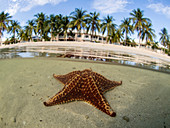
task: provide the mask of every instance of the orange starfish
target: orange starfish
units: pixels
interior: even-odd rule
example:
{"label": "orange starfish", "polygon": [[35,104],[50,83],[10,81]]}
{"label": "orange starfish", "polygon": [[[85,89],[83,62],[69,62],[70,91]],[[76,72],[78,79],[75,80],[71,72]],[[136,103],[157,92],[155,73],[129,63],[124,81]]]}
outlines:
{"label": "orange starfish", "polygon": [[95,72],[92,72],[92,70],[86,69],[82,71],[74,71],[69,73],[65,75],[53,75],[54,77],[65,85],[64,88],[46,102],[44,102],[45,107],[46,106],[50,106],[63,103],[70,102],[68,101],[82,100],[89,103],[90,104],[109,115],[115,118],[116,114],[112,109],[103,95],[105,92],[116,87],[117,86],[122,84],[122,81],[119,82],[115,81],[111,81],[107,79],[103,76]]}

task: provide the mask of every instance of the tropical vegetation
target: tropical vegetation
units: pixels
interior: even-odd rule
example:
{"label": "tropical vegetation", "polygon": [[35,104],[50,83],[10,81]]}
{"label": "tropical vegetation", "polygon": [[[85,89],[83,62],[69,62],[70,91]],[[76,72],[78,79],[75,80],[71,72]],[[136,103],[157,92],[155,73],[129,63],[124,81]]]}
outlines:
{"label": "tropical vegetation", "polygon": [[5,13],[4,11],[0,13],[0,42],[4,31],[7,30],[9,22],[12,21],[9,19],[13,17],[8,14],[10,13]]}
{"label": "tropical vegetation", "polygon": [[[55,37],[62,33],[64,37],[64,40],[67,40],[68,32],[71,33],[74,29],[79,33],[83,32],[91,34],[91,41],[93,41],[92,39],[96,33],[100,33],[106,37],[107,43],[119,43],[125,45],[132,46],[136,46],[137,44],[134,39],[130,37],[132,34],[137,33],[139,41],[139,46],[141,45],[141,41],[145,41],[148,46],[154,49],[158,47],[158,43],[154,41],[156,36],[155,31],[152,27],[152,23],[150,19],[144,16],[144,11],[139,8],[132,10],[129,17],[122,19],[120,26],[114,23],[115,20],[113,16],[108,15],[102,19],[100,17],[100,13],[94,12],[87,13],[87,11],[82,9],[77,8],[72,12],[71,12],[69,16],[64,16],[60,14],[58,15],[51,14],[49,16],[42,12],[34,15],[34,19],[29,20],[26,22],[26,26],[20,26],[20,22],[13,20],[9,13],[1,12],[0,15],[0,41],[2,36],[5,31],[11,35],[12,35],[10,39],[7,39],[6,43],[16,43],[20,41],[33,41],[33,36],[39,37],[39,41],[51,41],[55,40]],[[164,48],[168,47],[170,44],[170,40],[167,29],[164,28],[159,32],[160,38],[159,42],[163,44]]]}

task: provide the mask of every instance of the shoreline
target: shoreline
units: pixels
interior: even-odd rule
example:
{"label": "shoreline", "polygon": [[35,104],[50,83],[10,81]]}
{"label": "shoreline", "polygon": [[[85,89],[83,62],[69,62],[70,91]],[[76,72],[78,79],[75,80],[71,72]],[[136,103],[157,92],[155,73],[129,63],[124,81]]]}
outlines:
{"label": "shoreline", "polygon": [[154,51],[150,50],[146,48],[133,47],[121,46],[123,45],[107,44],[96,43],[88,42],[83,42],[67,41],[59,41],[53,42],[47,41],[45,42],[30,42],[20,43],[8,45],[4,45],[0,46],[0,49],[10,48],[21,47],[38,46],[57,46],[72,47],[89,48],[94,49],[107,50],[111,51],[120,52],[131,54],[134,54],[148,56],[152,58],[157,58],[167,62],[170,62],[170,56],[166,55],[167,54],[158,53]]}

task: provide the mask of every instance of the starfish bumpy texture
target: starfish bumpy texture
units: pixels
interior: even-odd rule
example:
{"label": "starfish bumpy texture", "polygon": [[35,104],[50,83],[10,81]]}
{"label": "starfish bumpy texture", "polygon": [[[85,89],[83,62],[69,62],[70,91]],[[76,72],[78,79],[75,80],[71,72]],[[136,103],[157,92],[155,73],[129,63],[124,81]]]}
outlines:
{"label": "starfish bumpy texture", "polygon": [[105,98],[103,94],[107,91],[116,87],[117,86],[122,84],[122,81],[118,82],[116,81],[112,81],[107,79],[103,76],[89,69],[86,69],[82,71],[74,71],[69,73],[65,75],[53,75],[54,77],[55,78],[64,84],[64,88],[46,102],[44,102],[44,105],[47,106],[51,106],[53,105],[65,103],[70,101],[81,100],[86,102],[90,104],[109,115],[112,117],[116,117],[116,113],[114,112]]}

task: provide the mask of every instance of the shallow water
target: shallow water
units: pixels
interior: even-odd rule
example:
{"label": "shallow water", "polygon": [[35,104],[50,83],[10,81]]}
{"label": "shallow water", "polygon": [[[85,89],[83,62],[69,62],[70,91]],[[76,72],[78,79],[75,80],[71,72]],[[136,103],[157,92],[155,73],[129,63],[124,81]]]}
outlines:
{"label": "shallow water", "polygon": [[45,46],[33,46],[29,46],[27,47],[23,47],[4,49],[0,50],[0,59],[17,58],[25,58],[44,57],[55,57],[76,59],[83,60],[89,60],[107,62],[116,63],[126,65],[136,66],[138,67],[151,69],[170,73],[170,63],[160,59],[156,57],[152,57],[150,56],[133,54],[129,53],[108,51],[104,50],[96,49],[83,48],[77,47],[71,47]]}
{"label": "shallow water", "polygon": [[[108,128],[111,127],[118,128],[127,127],[132,128],[141,127],[166,128],[170,127],[170,101],[169,103],[170,95],[170,74],[143,69],[136,68],[120,65],[115,65],[108,63],[103,64],[86,61],[83,62],[73,61],[69,59],[49,58],[40,57],[42,58],[27,58],[1,59],[0,62],[0,121],[0,127],[5,128],[3,127],[9,128],[13,127],[20,128],[26,127],[27,128],[44,128],[48,127],[53,128],[60,127],[64,128],[69,127],[82,127],[87,128],[92,127],[97,128],[104,127]],[[94,71],[100,73],[110,80],[123,81],[123,84],[113,90],[109,91],[104,95],[112,108],[116,111],[117,115],[115,118],[109,116],[84,102],[78,101],[49,107],[45,107],[42,103],[62,89],[63,85],[52,77],[52,73],[59,74],[65,74],[74,70],[82,70],[90,67]]]}

